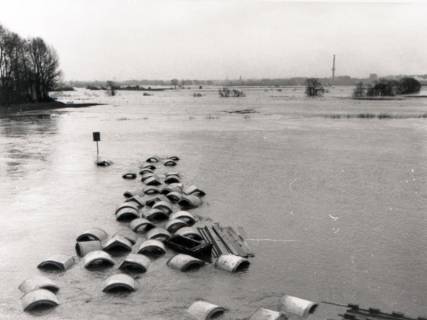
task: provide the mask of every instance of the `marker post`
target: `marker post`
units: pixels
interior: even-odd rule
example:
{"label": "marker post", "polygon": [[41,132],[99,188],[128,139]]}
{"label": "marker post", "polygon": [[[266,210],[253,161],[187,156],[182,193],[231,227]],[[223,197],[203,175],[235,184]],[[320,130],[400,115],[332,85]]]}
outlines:
{"label": "marker post", "polygon": [[98,142],[101,141],[101,137],[100,132],[93,132],[93,141],[97,142],[96,143],[97,151],[97,163],[99,163],[99,149]]}

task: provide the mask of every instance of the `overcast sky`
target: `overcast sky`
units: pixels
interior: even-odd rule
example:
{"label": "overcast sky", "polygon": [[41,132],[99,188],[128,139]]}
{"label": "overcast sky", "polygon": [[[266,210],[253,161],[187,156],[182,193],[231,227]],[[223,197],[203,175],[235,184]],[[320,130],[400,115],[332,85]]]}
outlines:
{"label": "overcast sky", "polygon": [[406,1],[392,2],[379,1],[351,2],[335,1],[325,2],[315,1],[309,2],[269,0],[154,0],[0,0],[0,23],[23,36],[40,36],[57,50],[66,80],[80,80],[169,79],[173,78],[188,79],[263,78],[302,76],[330,76],[332,54],[337,54],[337,74],[363,77],[371,73],[382,75],[427,73],[427,3]]}

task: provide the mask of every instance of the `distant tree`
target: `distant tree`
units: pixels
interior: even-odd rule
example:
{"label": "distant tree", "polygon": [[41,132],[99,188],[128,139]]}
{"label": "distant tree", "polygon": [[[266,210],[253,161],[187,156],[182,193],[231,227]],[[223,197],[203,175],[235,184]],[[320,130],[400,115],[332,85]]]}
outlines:
{"label": "distant tree", "polygon": [[324,91],[325,91],[323,86],[320,81],[316,78],[309,78],[307,79],[306,80],[306,87],[305,91],[306,95],[310,97],[314,97],[323,95]]}
{"label": "distant tree", "polygon": [[421,87],[421,83],[417,80],[415,78],[409,77],[405,77],[399,80],[399,94],[406,94],[417,93],[420,91]]}
{"label": "distant tree", "polygon": [[42,38],[38,38],[22,39],[18,34],[11,32],[0,25],[0,104],[7,104],[31,101],[44,101],[49,100],[49,91],[54,89],[57,83],[60,78],[59,63],[57,55],[54,49],[46,45]]}
{"label": "distant tree", "polygon": [[54,49],[47,46],[43,39],[39,38],[33,38],[28,41],[28,47],[30,66],[30,71],[35,92],[36,101],[46,101],[50,99],[48,93],[55,88],[56,83],[60,80],[61,73],[59,70],[59,62],[58,57]]}
{"label": "distant tree", "polygon": [[107,93],[112,96],[115,96],[116,94],[117,85],[112,81],[107,81],[106,85],[107,89]]}
{"label": "distant tree", "polygon": [[380,79],[380,80],[374,83],[374,85],[367,90],[367,96],[394,96],[398,94],[399,82],[395,80],[384,79]]}
{"label": "distant tree", "polygon": [[177,79],[172,79],[171,82],[171,86],[172,84],[175,88],[176,89],[179,83],[179,80]]}

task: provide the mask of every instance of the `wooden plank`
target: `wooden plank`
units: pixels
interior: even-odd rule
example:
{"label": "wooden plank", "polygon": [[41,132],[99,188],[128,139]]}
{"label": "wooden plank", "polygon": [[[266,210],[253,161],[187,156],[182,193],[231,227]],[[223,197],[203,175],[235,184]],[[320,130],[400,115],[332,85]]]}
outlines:
{"label": "wooden plank", "polygon": [[237,256],[238,255],[245,258],[249,256],[248,252],[244,249],[237,238],[233,233],[231,229],[233,228],[229,227],[224,227],[223,230],[224,234],[225,233],[229,240],[230,241],[237,252]]}
{"label": "wooden plank", "polygon": [[228,252],[234,255],[239,255],[236,250],[226,236],[221,230],[219,226],[219,224],[214,224],[213,227],[214,233],[215,231],[217,235],[223,243],[226,248]]}
{"label": "wooden plank", "polygon": [[254,252],[252,250],[249,246],[245,239],[244,240],[243,234],[247,234],[246,233],[243,228],[239,226],[238,228],[239,232],[238,234],[233,228],[230,229],[235,236],[238,240],[238,241],[244,250],[247,252],[248,256],[253,257],[255,256]]}

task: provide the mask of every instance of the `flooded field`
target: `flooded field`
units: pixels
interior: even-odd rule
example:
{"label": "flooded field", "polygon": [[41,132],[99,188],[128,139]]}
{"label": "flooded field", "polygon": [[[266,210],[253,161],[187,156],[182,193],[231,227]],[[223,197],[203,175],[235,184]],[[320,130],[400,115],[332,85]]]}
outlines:
{"label": "flooded field", "polygon": [[[401,101],[354,101],[343,98],[350,94],[350,88],[336,87],[324,98],[314,99],[304,98],[302,88],[270,89],[244,89],[247,98],[219,98],[215,89],[200,90],[202,97],[192,97],[194,90],[166,91],[143,97],[142,92],[120,92],[114,97],[107,97],[103,92],[82,90],[61,95],[62,101],[99,102],[107,104],[81,109],[67,109],[0,116],[0,213],[1,217],[0,274],[1,278],[0,309],[2,319],[30,319],[35,317],[22,312],[17,286],[25,279],[40,272],[35,266],[44,258],[55,253],[74,254],[74,242],[76,235],[92,226],[100,226],[113,233],[119,228],[113,214],[116,206],[121,203],[123,192],[139,182],[122,180],[122,174],[137,167],[147,156],[176,154],[181,157],[177,170],[183,174],[183,180],[197,184],[208,192],[204,205],[193,212],[228,225],[244,227],[256,255],[246,273],[228,274],[209,265],[196,272],[180,273],[170,269],[164,264],[170,255],[156,260],[146,274],[141,275],[139,291],[120,298],[102,293],[102,281],[115,270],[104,272],[90,272],[77,265],[63,275],[52,275],[60,285],[60,306],[38,318],[49,319],[188,319],[185,310],[195,299],[202,298],[229,308],[223,319],[244,319],[260,306],[276,309],[280,295],[289,294],[317,301],[322,300],[373,306],[389,311],[400,311],[412,316],[427,316],[427,274],[427,118],[427,99],[420,98]],[[94,165],[96,151],[91,131],[102,131],[101,156],[114,162],[110,168],[98,168]],[[337,319],[338,309],[322,305],[312,319]],[[390,115],[387,119],[358,118],[359,114]]]}

